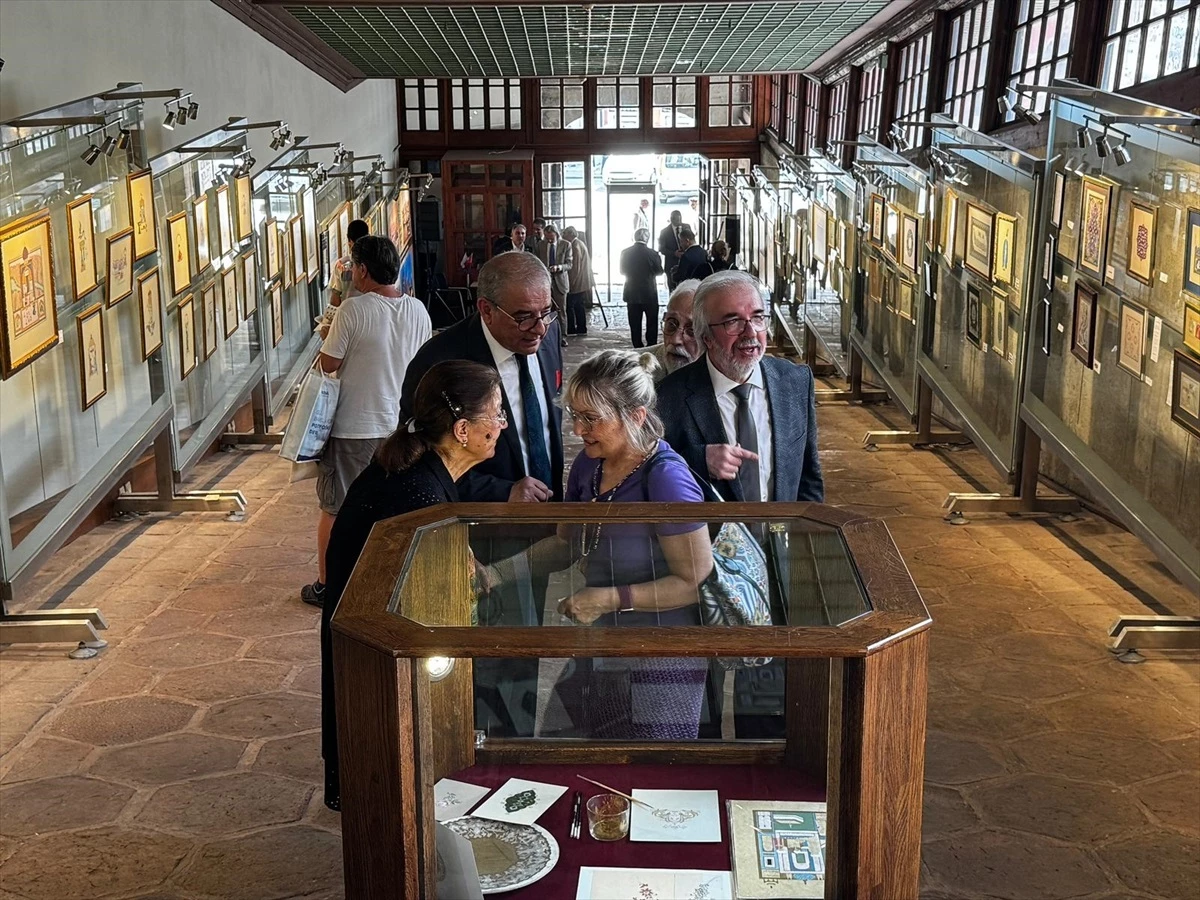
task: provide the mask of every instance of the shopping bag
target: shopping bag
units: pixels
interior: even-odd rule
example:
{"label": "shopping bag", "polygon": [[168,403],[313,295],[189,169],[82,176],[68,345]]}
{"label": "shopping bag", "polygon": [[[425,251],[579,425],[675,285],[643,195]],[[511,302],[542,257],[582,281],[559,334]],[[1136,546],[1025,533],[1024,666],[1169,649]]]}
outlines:
{"label": "shopping bag", "polygon": [[293,406],[292,414],[280,448],[280,457],[296,462],[306,462],[319,457],[330,435],[340,392],[340,381],[334,376],[328,375],[315,368],[305,377]]}

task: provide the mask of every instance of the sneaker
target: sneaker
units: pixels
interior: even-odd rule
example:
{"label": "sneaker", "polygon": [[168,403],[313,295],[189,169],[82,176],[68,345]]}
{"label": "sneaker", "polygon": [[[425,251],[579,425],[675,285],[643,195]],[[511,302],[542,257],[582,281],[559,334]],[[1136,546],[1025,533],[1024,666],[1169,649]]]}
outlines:
{"label": "sneaker", "polygon": [[319,608],[323,607],[324,598],[326,587],[323,583],[316,581],[302,587],[300,594],[301,600],[305,603]]}
{"label": "sneaker", "polygon": [[561,347],[565,348],[566,347],[568,346],[568,342],[567,338],[565,336],[561,337]]}

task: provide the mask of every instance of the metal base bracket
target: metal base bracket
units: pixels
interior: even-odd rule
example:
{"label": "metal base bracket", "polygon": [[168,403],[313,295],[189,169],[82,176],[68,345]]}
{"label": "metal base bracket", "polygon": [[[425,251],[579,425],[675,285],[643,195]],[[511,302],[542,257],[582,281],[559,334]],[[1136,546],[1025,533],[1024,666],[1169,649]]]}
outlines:
{"label": "metal base bracket", "polygon": [[849,389],[845,390],[823,389],[815,389],[815,398],[818,403],[835,401],[844,402],[876,403],[888,400],[888,395],[886,391],[873,389]]}
{"label": "metal base bracket", "polygon": [[964,493],[950,492],[943,504],[943,508],[948,510],[946,520],[956,524],[964,524],[953,519],[965,519],[964,514],[969,512],[1011,514],[1051,513],[1064,514],[1076,514],[1082,509],[1077,498],[1064,495],[1034,496],[1008,496],[997,493]]}
{"label": "metal base bracket", "polygon": [[94,650],[108,646],[97,631],[107,629],[107,622],[98,608],[78,609],[37,610],[25,612],[0,614],[0,645],[11,644],[75,643],[78,647],[88,647]]}
{"label": "metal base bracket", "polygon": [[241,492],[234,490],[200,491],[176,492],[164,497],[154,493],[132,493],[119,495],[115,501],[115,511],[120,512],[148,513],[153,512],[213,512],[240,513],[246,510],[246,501]]}
{"label": "metal base bracket", "polygon": [[1124,662],[1139,662],[1140,658],[1134,659],[1130,655],[1141,657],[1137,651],[1147,650],[1200,651],[1200,617],[1178,616],[1122,616],[1110,628],[1108,634],[1113,640],[1110,648]]}
{"label": "metal base bracket", "polygon": [[223,432],[220,437],[220,444],[223,449],[238,446],[254,445],[261,446],[271,446],[280,445],[283,440],[283,432]]}
{"label": "metal base bracket", "polygon": [[867,433],[863,440],[863,445],[868,449],[882,445],[909,445],[919,449],[927,448],[932,445],[964,445],[972,443],[968,436],[958,432],[931,432],[923,433],[919,431],[872,431]]}

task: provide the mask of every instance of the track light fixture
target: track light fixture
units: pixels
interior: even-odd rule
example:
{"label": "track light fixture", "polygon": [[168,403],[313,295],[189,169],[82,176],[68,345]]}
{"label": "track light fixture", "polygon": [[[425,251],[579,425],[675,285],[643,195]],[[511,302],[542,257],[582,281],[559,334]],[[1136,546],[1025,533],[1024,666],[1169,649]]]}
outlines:
{"label": "track light fixture", "polygon": [[93,141],[80,157],[89,166],[93,165],[101,154],[101,150]]}
{"label": "track light fixture", "polygon": [[1085,149],[1093,143],[1093,137],[1090,130],[1086,124],[1077,129],[1076,141],[1078,149]]}
{"label": "track light fixture", "polygon": [[116,142],[117,149],[125,149],[128,145],[131,136],[131,132],[128,128],[120,127]]}
{"label": "track light fixture", "polygon": [[177,114],[175,110],[171,108],[169,101],[165,106],[167,110],[166,115],[162,123],[163,127],[168,130],[173,130],[177,120]]}
{"label": "track light fixture", "polygon": [[1041,121],[1042,115],[1032,111],[1023,106],[1019,105],[1014,108],[1017,115],[1029,125],[1036,125]]}
{"label": "track light fixture", "polygon": [[1128,137],[1126,136],[1123,142],[1113,150],[1113,156],[1114,160],[1118,166],[1123,166],[1131,161],[1131,155],[1127,148]]}
{"label": "track light fixture", "polygon": [[1006,93],[998,98],[997,102],[1001,113],[1004,116],[1014,113],[1015,105],[1008,93]]}
{"label": "track light fixture", "polygon": [[190,118],[195,121],[198,115],[199,105],[194,99],[188,104],[188,109]]}
{"label": "track light fixture", "polygon": [[1096,151],[1099,157],[1104,158],[1108,157],[1111,152],[1111,147],[1106,128],[1104,133],[1100,137],[1096,139],[1095,144]]}
{"label": "track light fixture", "polygon": [[333,154],[333,161],[335,165],[341,165],[349,155],[349,153],[341,143],[339,142]]}
{"label": "track light fixture", "polygon": [[117,138],[107,132],[107,125],[104,132],[104,140],[100,150],[107,156],[112,156],[117,144]]}

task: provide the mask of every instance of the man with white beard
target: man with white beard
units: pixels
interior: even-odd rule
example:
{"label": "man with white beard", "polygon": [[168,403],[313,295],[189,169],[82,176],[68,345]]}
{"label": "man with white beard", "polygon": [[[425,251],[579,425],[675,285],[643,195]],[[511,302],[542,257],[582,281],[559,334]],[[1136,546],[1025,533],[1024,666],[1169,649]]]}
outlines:
{"label": "man with white beard", "polygon": [[661,325],[663,342],[647,348],[645,352],[651,353],[660,365],[654,374],[656,384],[671,373],[696,360],[701,354],[692,323],[692,309],[694,293],[701,283],[698,279],[689,279],[677,285],[670,295]]}

